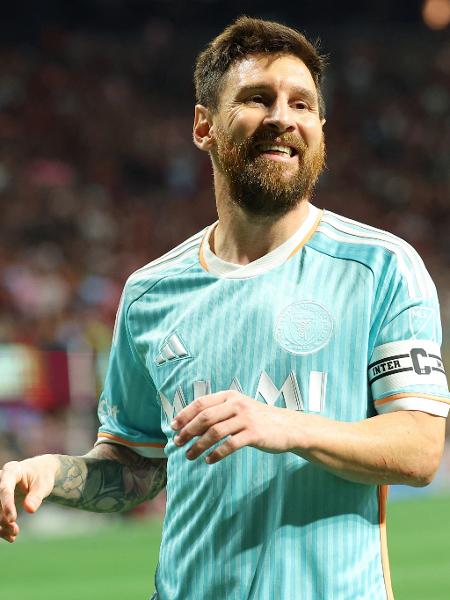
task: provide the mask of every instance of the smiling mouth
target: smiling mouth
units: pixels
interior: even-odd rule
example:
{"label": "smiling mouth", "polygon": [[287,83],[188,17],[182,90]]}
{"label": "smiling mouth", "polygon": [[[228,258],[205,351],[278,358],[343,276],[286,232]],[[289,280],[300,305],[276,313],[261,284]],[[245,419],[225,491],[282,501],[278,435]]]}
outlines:
{"label": "smiling mouth", "polygon": [[265,154],[278,156],[283,157],[292,157],[298,154],[297,150],[293,147],[284,145],[269,143],[261,143],[256,146],[256,150],[261,154]]}

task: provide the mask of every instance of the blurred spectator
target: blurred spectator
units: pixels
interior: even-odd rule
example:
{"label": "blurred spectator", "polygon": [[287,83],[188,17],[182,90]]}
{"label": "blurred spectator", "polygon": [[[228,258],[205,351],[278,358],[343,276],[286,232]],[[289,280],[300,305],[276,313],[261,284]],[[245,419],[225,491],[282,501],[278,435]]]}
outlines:
{"label": "blurred spectator", "polygon": [[[0,199],[2,206],[0,261],[0,342],[23,341],[47,348],[96,346],[100,330],[100,347],[105,347],[105,332],[111,328],[123,281],[133,269],[151,260],[215,218],[207,157],[195,150],[190,140],[192,105],[187,92],[178,103],[179,80],[184,80],[181,63],[172,60],[177,32],[165,23],[152,22],[134,39],[60,32],[44,37],[41,48],[5,47],[0,52]],[[448,202],[450,137],[448,125],[450,101],[450,45],[442,39],[402,35],[401,48],[397,39],[346,35],[337,40],[328,77],[328,169],[317,193],[317,203],[402,235],[417,247],[446,296],[449,265],[447,234],[450,223]]]}
{"label": "blurred spectator", "polygon": [[[190,95],[188,58],[193,62],[196,41],[183,38],[183,57],[178,56],[176,29],[155,20],[132,38],[109,37],[103,34],[58,32],[43,38],[41,47],[3,46],[0,50],[0,201],[2,208],[0,231],[0,344],[18,343],[53,351],[107,353],[115,314],[124,280],[130,272],[157,257],[216,218],[209,159],[193,147],[191,140],[192,99]],[[450,247],[447,239],[450,226],[449,194],[450,176],[450,43],[447,38],[406,32],[380,35],[374,31],[363,35],[335,32],[326,43],[335,46],[326,83],[328,166],[316,194],[316,204],[398,234],[416,246],[438,285],[447,335],[450,327]],[[41,408],[55,408],[55,396],[63,406],[70,401],[64,360],[55,353],[55,383],[39,394]]]}

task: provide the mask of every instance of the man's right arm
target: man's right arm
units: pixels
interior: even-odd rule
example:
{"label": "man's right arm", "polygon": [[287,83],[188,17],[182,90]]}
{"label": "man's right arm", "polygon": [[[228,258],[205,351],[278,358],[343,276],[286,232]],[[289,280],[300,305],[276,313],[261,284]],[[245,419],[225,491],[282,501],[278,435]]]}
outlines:
{"label": "man's right arm", "polygon": [[74,508],[96,512],[115,512],[128,510],[146,500],[153,498],[166,485],[166,460],[146,458],[121,445],[101,443],[84,456],[78,457],[63,455],[44,455],[18,462],[7,463],[0,472],[0,537],[10,542],[14,542],[18,534],[16,499],[23,497],[23,506],[27,512],[35,512],[46,497],[48,501]]}

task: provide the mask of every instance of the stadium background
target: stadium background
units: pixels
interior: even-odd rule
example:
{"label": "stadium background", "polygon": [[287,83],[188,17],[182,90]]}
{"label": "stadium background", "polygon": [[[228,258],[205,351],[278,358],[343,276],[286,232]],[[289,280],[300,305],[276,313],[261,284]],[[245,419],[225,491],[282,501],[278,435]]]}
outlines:
{"label": "stadium background", "polygon": [[[328,167],[315,194],[315,204],[393,232],[408,240],[420,252],[439,289],[444,329],[444,356],[448,367],[450,351],[450,35],[450,0],[418,0],[278,3],[207,0],[94,0],[25,2],[4,2],[0,22],[0,449],[0,463],[46,452],[85,453],[96,437],[95,402],[103,380],[116,307],[124,280],[130,272],[166,251],[215,219],[210,163],[190,142],[193,107],[192,69],[196,53],[231,20],[242,13],[278,20],[305,30],[310,37],[320,37],[330,62],[326,82]],[[23,537],[12,547],[0,544],[0,597],[15,600],[79,599],[146,598],[151,589],[164,501],[164,496],[124,517],[99,517],[46,506],[36,516],[23,518]],[[448,446],[437,480],[423,491],[399,486],[392,489],[390,540],[394,586],[398,599],[450,599],[450,452]]]}

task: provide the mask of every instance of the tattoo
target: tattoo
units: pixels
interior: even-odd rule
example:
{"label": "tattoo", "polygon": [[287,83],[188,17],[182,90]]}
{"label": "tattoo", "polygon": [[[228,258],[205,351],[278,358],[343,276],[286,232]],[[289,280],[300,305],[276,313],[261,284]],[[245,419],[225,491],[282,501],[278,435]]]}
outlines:
{"label": "tattoo", "polygon": [[96,512],[118,512],[128,510],[146,500],[153,499],[166,485],[166,460],[145,458],[122,446],[105,443],[97,446],[84,457],[75,457],[62,455],[58,456],[60,467],[53,490],[47,500],[74,508]]}

